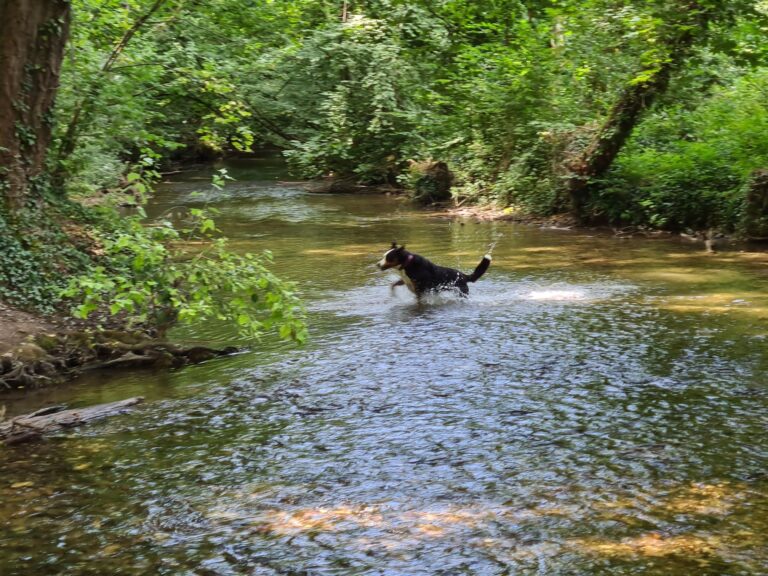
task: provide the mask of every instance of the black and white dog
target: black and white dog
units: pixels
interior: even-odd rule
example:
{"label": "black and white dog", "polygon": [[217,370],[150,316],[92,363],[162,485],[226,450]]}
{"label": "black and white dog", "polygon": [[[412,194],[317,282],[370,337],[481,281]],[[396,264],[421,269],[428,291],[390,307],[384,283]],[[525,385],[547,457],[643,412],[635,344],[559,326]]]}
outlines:
{"label": "black and white dog", "polygon": [[419,299],[425,292],[447,290],[457,288],[464,297],[468,294],[468,283],[477,281],[486,271],[490,265],[491,259],[490,255],[484,256],[471,275],[465,274],[458,270],[437,265],[422,256],[406,251],[404,245],[399,247],[393,241],[391,249],[385,253],[381,261],[377,263],[377,267],[381,270],[393,269],[401,275],[401,279],[391,285],[392,291],[397,286],[406,285]]}

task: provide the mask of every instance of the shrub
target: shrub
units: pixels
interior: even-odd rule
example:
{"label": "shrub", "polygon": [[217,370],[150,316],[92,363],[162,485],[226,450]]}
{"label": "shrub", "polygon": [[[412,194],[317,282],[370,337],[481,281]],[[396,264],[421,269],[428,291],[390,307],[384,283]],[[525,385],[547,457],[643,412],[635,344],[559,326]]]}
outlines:
{"label": "shrub", "polygon": [[677,109],[657,113],[641,126],[619,158],[594,206],[595,211],[606,215],[609,219],[676,230],[715,227],[732,230],[738,226],[746,179],[754,170],[768,166],[768,107],[765,96],[768,92],[768,70],[758,70],[738,80],[732,87],[720,89],[693,111]]}
{"label": "shrub", "polygon": [[[189,213],[189,228],[179,231],[166,221],[145,228],[137,218],[129,218],[113,232],[95,234],[104,250],[99,263],[84,274],[71,279],[62,295],[72,301],[75,315],[83,319],[100,310],[114,316],[127,316],[130,322],[147,326],[162,335],[175,323],[187,324],[208,319],[233,321],[241,335],[254,339],[271,330],[276,330],[282,338],[303,342],[308,335],[303,320],[304,312],[293,285],[282,281],[267,269],[272,258],[268,251],[258,256],[250,254],[240,255],[228,250],[226,238],[215,238],[216,225],[205,211],[193,208]],[[196,240],[194,247],[186,242]]]}

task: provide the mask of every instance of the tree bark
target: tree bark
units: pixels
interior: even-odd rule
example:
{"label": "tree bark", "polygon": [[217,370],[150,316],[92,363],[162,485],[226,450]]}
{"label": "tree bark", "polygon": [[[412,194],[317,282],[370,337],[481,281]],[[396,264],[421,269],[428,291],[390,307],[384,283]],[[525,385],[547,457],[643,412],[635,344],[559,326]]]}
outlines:
{"label": "tree bark", "polygon": [[667,90],[672,74],[685,60],[698,37],[697,34],[706,29],[710,14],[693,3],[683,8],[683,22],[676,24],[677,33],[668,38],[665,45],[667,55],[645,80],[629,83],[624,89],[613,106],[604,122],[582,154],[568,165],[570,175],[566,187],[571,200],[572,211],[578,220],[583,223],[588,219],[587,209],[591,196],[594,180],[605,176],[643,114]]}
{"label": "tree bark", "polygon": [[51,140],[51,111],[58,86],[62,61],[69,30],[71,12],[68,0],[0,0],[0,193],[9,212],[14,213],[27,202],[34,182],[43,172],[47,149]]}

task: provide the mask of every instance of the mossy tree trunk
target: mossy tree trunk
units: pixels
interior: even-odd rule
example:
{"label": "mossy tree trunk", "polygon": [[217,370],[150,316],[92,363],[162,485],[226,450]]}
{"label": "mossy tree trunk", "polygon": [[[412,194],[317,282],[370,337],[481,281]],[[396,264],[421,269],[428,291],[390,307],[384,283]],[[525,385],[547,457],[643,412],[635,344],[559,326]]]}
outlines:
{"label": "mossy tree trunk", "polygon": [[67,0],[0,0],[0,193],[7,209],[12,213],[23,207],[28,200],[34,183],[43,172],[47,149],[51,142],[52,108],[58,86],[62,60],[70,26],[71,6]]}
{"label": "mossy tree trunk", "polygon": [[712,14],[695,3],[685,3],[678,8],[678,21],[671,25],[658,56],[636,75],[621,92],[602,125],[582,153],[568,164],[570,176],[566,184],[566,189],[571,201],[572,211],[579,221],[583,223],[589,219],[588,208],[594,188],[594,181],[605,176],[643,114],[668,88],[672,74],[684,63],[696,41],[706,29]]}

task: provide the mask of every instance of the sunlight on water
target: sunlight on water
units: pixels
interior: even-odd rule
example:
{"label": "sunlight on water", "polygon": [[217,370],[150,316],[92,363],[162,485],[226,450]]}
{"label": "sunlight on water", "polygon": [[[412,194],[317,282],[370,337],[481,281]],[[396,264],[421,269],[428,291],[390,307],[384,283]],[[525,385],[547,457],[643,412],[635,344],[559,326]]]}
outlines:
{"label": "sunlight on water", "polygon": [[531,300],[548,300],[557,301],[580,300],[585,300],[589,298],[584,291],[576,289],[567,290],[565,289],[545,289],[529,292],[525,297]]}
{"label": "sunlight on water", "polygon": [[[2,451],[0,574],[115,574],[455,576],[552,575],[734,576],[765,574],[768,563],[768,379],[768,274],[764,255],[710,254],[672,242],[620,241],[601,235],[435,218],[391,197],[311,195],[296,186],[278,184],[280,165],[239,161],[231,168],[240,180],[221,193],[204,186],[209,174],[195,174],[162,190],[149,207],[150,216],[164,216],[206,203],[221,211],[217,221],[238,251],[273,251],[275,273],[295,282],[310,311],[311,341],[299,349],[268,336],[241,354],[178,371],[86,374],[75,384],[6,401],[11,415],[50,403],[80,406],[143,394],[149,401],[138,411],[31,446]],[[394,239],[439,264],[470,272],[490,247],[494,258],[489,270],[464,299],[447,291],[417,301],[406,288],[389,289],[394,276],[373,267]],[[243,344],[223,321],[176,331],[186,341]]]}
{"label": "sunlight on water", "polygon": [[433,307],[450,307],[451,313],[472,317],[482,309],[497,307],[524,306],[526,302],[549,302],[557,304],[577,303],[597,303],[607,299],[621,298],[635,289],[631,285],[618,284],[607,278],[605,282],[578,286],[555,283],[548,287],[529,280],[514,281],[486,278],[470,287],[470,297],[464,298],[453,289],[424,295],[418,304],[415,296],[406,287],[398,287],[393,291],[387,286],[399,277],[375,272],[366,285],[343,291],[329,291],[312,305],[312,310],[332,312],[346,316],[366,316],[387,315],[397,309],[408,308],[427,310]]}

